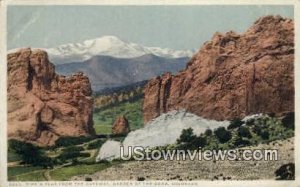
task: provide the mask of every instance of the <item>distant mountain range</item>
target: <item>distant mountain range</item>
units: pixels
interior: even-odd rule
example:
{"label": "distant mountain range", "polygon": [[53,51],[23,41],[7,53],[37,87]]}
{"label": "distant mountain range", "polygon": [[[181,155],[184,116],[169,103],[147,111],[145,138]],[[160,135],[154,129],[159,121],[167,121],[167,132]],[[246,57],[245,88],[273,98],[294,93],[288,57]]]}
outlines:
{"label": "distant mountain range", "polygon": [[191,57],[195,51],[189,50],[175,50],[166,48],[152,47],[148,47],[144,46],[134,43],[124,41],[120,39],[115,36],[104,36],[102,37],[85,41],[81,43],[73,43],[61,45],[57,47],[53,48],[43,49],[48,52],[50,61],[56,64],[62,64],[75,62],[88,60],[94,56],[109,56],[119,58],[132,58],[139,57],[144,55],[151,54],[161,57],[168,58],[172,58]]}
{"label": "distant mountain range", "polygon": [[88,76],[92,83],[92,89],[97,92],[122,86],[128,85],[145,80],[147,80],[158,75],[160,75],[165,72],[170,72],[174,73],[180,70],[185,68],[186,63],[189,59],[188,57],[176,58],[167,58],[156,56],[152,54],[149,54],[138,57],[132,58],[117,58],[109,56],[95,56],[85,61],[81,62],[76,62],[56,65],[56,71],[61,74],[69,75],[75,72],[82,71]]}
{"label": "distant mountain range", "polygon": [[[41,48],[47,52],[50,61],[55,64],[57,72],[64,75],[69,75],[79,71],[84,72],[91,80],[93,91],[99,92],[136,83],[142,81],[147,80],[153,77],[160,75],[165,72],[170,72],[175,73],[180,70],[185,68],[186,64],[195,52],[191,50],[175,50],[166,48],[152,47],[147,47],[134,43],[122,41],[122,40],[114,36],[104,36],[102,37],[85,41],[81,43],[66,44],[53,48]],[[7,52],[10,53],[16,51],[16,48]]]}

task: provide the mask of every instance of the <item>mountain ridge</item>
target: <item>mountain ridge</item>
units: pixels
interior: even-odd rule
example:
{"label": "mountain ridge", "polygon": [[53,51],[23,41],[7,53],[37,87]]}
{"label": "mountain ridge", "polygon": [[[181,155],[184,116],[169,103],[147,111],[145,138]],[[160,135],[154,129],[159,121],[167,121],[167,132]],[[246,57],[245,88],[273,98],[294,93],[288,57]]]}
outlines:
{"label": "mountain ridge", "polygon": [[76,61],[84,61],[89,59],[95,56],[111,56],[117,58],[133,58],[142,56],[148,54],[152,54],[160,57],[171,58],[190,57],[194,54],[195,50],[176,50],[168,48],[153,47],[149,47],[135,43],[129,42],[122,40],[115,36],[103,36],[103,37],[87,40],[82,42],[72,43],[63,44],[56,47],[50,48],[43,48],[43,50],[47,51],[49,56],[50,61],[56,64],[70,63]]}
{"label": "mountain ridge", "polygon": [[128,85],[138,82],[147,80],[155,76],[157,76],[165,72],[175,73],[180,70],[184,68],[189,59],[184,57],[178,58],[167,58],[161,57],[151,54],[147,54],[142,56],[133,58],[117,58],[110,56],[95,56],[85,61],[81,62],[77,62],[62,64],[57,64],[56,67],[57,72],[64,75],[69,75],[75,72],[81,71],[88,75],[91,81],[93,91],[101,91],[107,89],[111,89],[117,87]]}

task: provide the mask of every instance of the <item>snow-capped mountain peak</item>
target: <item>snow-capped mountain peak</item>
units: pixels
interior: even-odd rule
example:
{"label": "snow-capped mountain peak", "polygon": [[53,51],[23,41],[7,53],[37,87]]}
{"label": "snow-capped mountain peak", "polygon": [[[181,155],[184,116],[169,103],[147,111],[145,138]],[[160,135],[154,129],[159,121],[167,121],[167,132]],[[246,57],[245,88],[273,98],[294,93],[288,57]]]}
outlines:
{"label": "snow-capped mountain peak", "polygon": [[47,51],[50,59],[53,63],[58,64],[83,61],[97,55],[103,55],[115,57],[120,58],[132,58],[142,56],[146,54],[152,54],[163,57],[170,58],[191,57],[195,51],[187,50],[175,50],[166,48],[152,47],[148,47],[144,46],[134,43],[124,41],[115,36],[105,36],[98,38],[94,39],[86,40],[80,43],[74,43],[64,44],[54,48],[43,49]]}

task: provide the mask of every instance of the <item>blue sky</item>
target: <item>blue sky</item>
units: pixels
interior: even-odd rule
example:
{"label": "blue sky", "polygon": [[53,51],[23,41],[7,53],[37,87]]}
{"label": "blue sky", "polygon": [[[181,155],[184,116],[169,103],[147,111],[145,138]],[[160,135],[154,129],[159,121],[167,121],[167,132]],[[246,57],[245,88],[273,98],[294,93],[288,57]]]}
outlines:
{"label": "blue sky", "polygon": [[176,49],[198,49],[206,41],[210,39],[215,32],[226,32],[232,30],[240,33],[245,31],[255,20],[264,15],[280,15],[284,17],[294,18],[293,6],[268,6],[264,5],[258,6],[254,5],[248,6],[234,6],[230,5],[224,6],[209,5],[177,6],[101,6],[9,6],[7,22],[8,26],[8,49],[23,47],[39,47],[43,48],[54,47],[61,44],[67,43],[80,42],[84,40],[100,37],[104,35],[114,35],[124,40],[148,46],[166,47]]}

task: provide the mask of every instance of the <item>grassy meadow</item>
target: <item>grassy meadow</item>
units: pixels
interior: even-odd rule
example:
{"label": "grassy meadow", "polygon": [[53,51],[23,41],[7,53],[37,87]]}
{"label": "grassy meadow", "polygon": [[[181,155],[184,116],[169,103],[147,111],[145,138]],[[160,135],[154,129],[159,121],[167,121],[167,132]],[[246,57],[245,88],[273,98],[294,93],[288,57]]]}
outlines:
{"label": "grassy meadow", "polygon": [[142,127],[143,123],[142,104],[142,100],[140,97],[139,99],[132,101],[127,101],[116,104],[108,107],[96,108],[94,112],[93,118],[94,122],[94,127],[96,131],[97,134],[111,134],[112,124],[113,126],[114,121],[118,116],[123,115],[128,119],[129,125],[131,130],[134,130]]}

